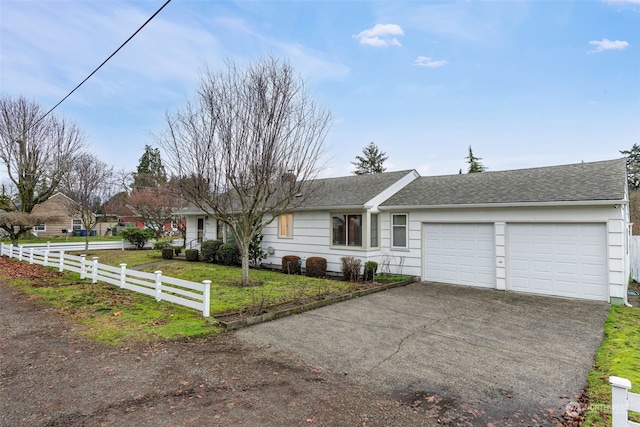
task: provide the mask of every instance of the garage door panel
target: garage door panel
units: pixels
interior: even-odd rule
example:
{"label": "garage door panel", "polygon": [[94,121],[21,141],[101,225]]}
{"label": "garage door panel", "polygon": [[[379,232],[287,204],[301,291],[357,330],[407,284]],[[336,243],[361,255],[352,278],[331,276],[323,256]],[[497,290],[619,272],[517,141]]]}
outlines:
{"label": "garage door panel", "polygon": [[511,290],[586,299],[608,300],[606,257],[606,229],[604,224],[508,224],[507,288]]}
{"label": "garage door panel", "polygon": [[459,284],[486,287],[495,287],[495,248],[493,224],[424,224],[423,229],[423,239],[425,243],[424,263],[425,269],[423,276],[429,280],[435,280],[445,283]]}

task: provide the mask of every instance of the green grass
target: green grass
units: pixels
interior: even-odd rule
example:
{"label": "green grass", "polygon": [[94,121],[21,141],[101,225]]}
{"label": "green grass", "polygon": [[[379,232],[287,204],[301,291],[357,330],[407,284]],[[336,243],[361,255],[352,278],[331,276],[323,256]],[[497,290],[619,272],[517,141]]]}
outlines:
{"label": "green grass", "polygon": [[80,251],[70,252],[68,253],[78,255],[83,254],[87,254],[87,259],[91,259],[93,256],[98,257],[98,262],[102,264],[118,267],[122,263],[126,263],[128,268],[142,265],[159,261],[163,261],[161,250],[95,250],[90,252]]}
{"label": "green grass", "polygon": [[[608,376],[615,376],[629,379],[632,384],[631,392],[640,393],[640,308],[634,307],[612,306],[605,322],[604,339],[596,354],[594,366],[588,375],[587,384],[587,390],[589,398],[589,406],[584,426],[599,426],[611,424],[611,386],[608,381]],[[640,422],[640,414],[632,414],[632,421]]]}
{"label": "green grass", "polygon": [[[102,283],[92,284],[85,280],[79,280],[78,274],[65,272],[54,278],[36,279],[15,279],[5,276],[0,271],[0,279],[23,290],[44,304],[71,318],[81,325],[85,335],[98,341],[119,345],[135,342],[149,342],[160,339],[170,339],[220,333],[222,330],[212,318],[206,320],[199,311],[164,302],[157,303],[154,298]],[[295,303],[311,298],[344,292],[354,289],[355,284],[333,280],[312,278],[262,270],[250,270],[251,286],[245,287],[240,286],[241,269],[212,264],[176,261],[148,267],[144,271],[162,270],[164,275],[197,282],[211,279],[211,317],[240,312],[256,314],[271,306],[287,303]],[[99,262],[116,266],[123,262],[133,267],[162,260],[161,252],[152,250],[130,251],[96,251]]]}

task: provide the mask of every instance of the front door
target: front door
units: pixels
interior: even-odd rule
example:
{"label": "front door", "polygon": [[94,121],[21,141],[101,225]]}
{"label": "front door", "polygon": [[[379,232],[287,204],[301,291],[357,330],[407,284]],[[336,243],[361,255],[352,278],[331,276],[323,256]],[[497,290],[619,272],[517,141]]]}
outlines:
{"label": "front door", "polygon": [[198,217],[197,220],[197,241],[198,243],[202,243],[204,235],[204,227],[205,219],[202,217]]}

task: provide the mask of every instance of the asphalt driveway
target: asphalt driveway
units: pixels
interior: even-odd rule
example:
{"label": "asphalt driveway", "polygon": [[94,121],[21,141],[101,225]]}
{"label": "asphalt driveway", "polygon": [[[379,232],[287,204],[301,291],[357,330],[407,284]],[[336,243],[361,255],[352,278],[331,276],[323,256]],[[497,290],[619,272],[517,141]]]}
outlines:
{"label": "asphalt driveway", "polygon": [[609,306],[603,303],[526,295],[500,291],[431,283],[416,283],[241,330],[235,333],[240,339],[298,357],[315,366],[343,374],[374,389],[401,399],[413,399],[416,406],[454,424],[495,422],[501,425],[546,425],[554,415],[561,415],[567,404],[580,394],[602,336],[604,319]]}

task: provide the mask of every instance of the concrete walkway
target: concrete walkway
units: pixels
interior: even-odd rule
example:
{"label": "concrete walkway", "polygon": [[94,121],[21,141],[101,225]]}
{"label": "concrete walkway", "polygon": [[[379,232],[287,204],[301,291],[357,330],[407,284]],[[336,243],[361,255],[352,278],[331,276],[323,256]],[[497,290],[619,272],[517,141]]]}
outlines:
{"label": "concrete walkway", "polygon": [[474,416],[477,421],[501,422],[549,418],[549,408],[561,415],[567,403],[581,393],[596,350],[602,338],[603,326],[609,304],[518,294],[500,291],[431,283],[417,283],[241,330],[235,334],[242,340],[295,355],[314,365],[340,372],[382,392],[400,396],[409,393],[429,399],[433,395],[449,408],[439,408],[451,417],[462,417],[460,411],[477,411]]}

